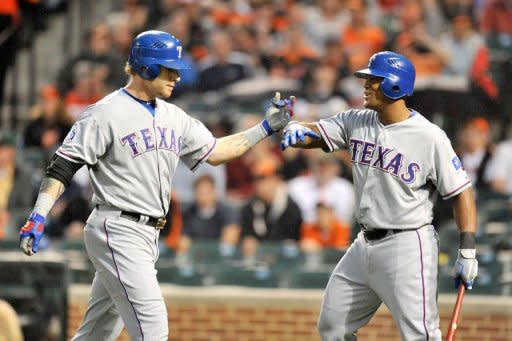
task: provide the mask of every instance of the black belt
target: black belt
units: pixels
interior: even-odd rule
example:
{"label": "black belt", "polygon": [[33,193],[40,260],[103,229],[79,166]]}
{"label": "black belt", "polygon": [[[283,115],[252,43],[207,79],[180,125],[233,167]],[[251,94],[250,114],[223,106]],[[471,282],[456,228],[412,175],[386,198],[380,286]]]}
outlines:
{"label": "black belt", "polygon": [[366,240],[372,241],[379,240],[387,236],[389,236],[393,234],[396,234],[407,230],[403,229],[380,229],[364,230],[363,228],[363,233]]}
{"label": "black belt", "polygon": [[[165,217],[159,218],[149,217],[149,219],[144,223],[147,225],[152,226],[158,229],[163,229],[164,226],[166,222],[166,218]],[[138,222],[141,220],[141,215],[137,213],[124,211],[121,211],[120,217],[121,217],[132,220]]]}

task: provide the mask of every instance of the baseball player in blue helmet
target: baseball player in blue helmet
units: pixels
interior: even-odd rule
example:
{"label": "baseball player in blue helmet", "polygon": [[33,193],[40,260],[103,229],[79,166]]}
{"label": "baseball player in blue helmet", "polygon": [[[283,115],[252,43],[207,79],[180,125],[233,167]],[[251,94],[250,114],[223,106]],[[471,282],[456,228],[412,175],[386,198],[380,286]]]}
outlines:
{"label": "baseball player in blue helmet", "polygon": [[96,270],[91,289],[89,304],[83,321],[72,341],[115,340],[125,325],[132,341],[168,341],[168,321],[166,307],[157,281],[155,265],[159,254],[158,239],[169,208],[172,180],[180,159],[193,171],[205,162],[215,165],[224,163],[242,155],[260,141],[283,128],[290,120],[293,98],[281,99],[277,92],[260,124],[237,134],[216,139],[204,124],[190,116],[176,105],[163,100],[170,97],[179,79],[179,72],[188,66],[183,62],[181,42],[169,33],[158,31],[149,31],[139,34],[133,41],[126,68],[131,77],[126,86],[113,92],[85,110],[51,160],[42,183],[33,211],[20,231],[20,247],[28,256],[37,253],[48,213],[70,182],[75,172],[84,165],[88,167],[94,194],[92,199],[95,208],[88,219],[84,231],[84,241],[88,255]]}
{"label": "baseball player in blue helmet", "polygon": [[432,223],[435,191],[444,199],[452,198],[456,222],[460,231],[460,243],[455,267],[456,281],[471,290],[478,271],[475,246],[476,208],[471,183],[446,134],[418,112],[406,106],[405,98],[413,94],[415,70],[411,62],[400,54],[386,51],[373,54],[366,69],[357,71],[355,75],[364,79],[364,108],[348,110],[326,119],[310,123],[291,121],[285,128],[280,147],[321,148],[326,152],[333,152],[345,147],[350,153],[357,206],[355,216],[362,229],[333,271],[326,288],[317,327],[324,341],[357,340],[357,330],[367,324],[382,303],[388,307],[399,329],[402,340],[441,340],[437,302],[438,235]]}

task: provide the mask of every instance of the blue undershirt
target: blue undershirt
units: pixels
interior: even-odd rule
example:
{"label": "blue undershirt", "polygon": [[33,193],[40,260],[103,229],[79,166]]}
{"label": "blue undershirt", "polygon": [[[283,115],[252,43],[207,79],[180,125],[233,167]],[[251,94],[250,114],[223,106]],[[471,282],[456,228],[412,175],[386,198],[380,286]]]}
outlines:
{"label": "blue undershirt", "polygon": [[149,113],[154,117],[155,115],[156,101],[147,101],[139,99],[134,96],[128,92],[125,88],[121,88],[122,91],[136,101],[143,105],[144,109],[145,107]]}

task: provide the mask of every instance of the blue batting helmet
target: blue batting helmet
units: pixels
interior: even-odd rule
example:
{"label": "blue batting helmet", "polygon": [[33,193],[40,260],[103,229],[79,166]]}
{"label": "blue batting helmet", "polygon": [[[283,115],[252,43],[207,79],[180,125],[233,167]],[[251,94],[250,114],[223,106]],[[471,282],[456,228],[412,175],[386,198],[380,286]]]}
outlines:
{"label": "blue batting helmet", "polygon": [[362,78],[366,78],[369,76],[380,77],[384,78],[381,84],[381,92],[387,97],[394,100],[407,96],[412,96],[416,73],[413,65],[408,59],[401,55],[390,51],[383,51],[375,54],[371,57],[367,68],[355,72],[355,76]]}
{"label": "blue batting helmet", "polygon": [[177,38],[170,34],[162,31],[150,30],[141,33],[134,38],[131,47],[128,62],[132,69],[144,79],[149,80],[156,78],[160,72],[160,66],[171,69],[180,70],[189,68],[187,64],[181,60],[182,54],[182,47],[180,42]]}

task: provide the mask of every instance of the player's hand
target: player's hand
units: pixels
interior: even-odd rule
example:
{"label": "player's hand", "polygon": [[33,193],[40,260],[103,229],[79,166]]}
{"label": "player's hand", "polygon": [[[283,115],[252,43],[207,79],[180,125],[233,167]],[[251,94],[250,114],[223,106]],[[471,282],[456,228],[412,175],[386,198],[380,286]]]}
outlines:
{"label": "player's hand", "polygon": [[466,289],[471,290],[475,279],[478,273],[478,262],[476,258],[476,249],[459,249],[458,256],[455,263],[455,286],[457,289],[461,281],[465,285]]}
{"label": "player's hand", "polygon": [[303,142],[306,136],[315,139],[319,139],[321,138],[317,133],[310,129],[302,125],[296,121],[290,121],[286,126],[284,130],[280,145],[281,150],[285,150],[287,147],[295,145],[299,142]]}
{"label": "player's hand", "polygon": [[26,255],[30,256],[38,252],[39,244],[44,232],[44,224],[45,218],[37,213],[32,213],[25,224],[20,230],[20,247]]}
{"label": "player's hand", "polygon": [[290,96],[289,98],[281,99],[280,93],[277,92],[272,100],[271,104],[265,113],[265,118],[262,123],[268,135],[279,131],[287,125],[293,115],[293,106],[296,100],[295,96]]}

